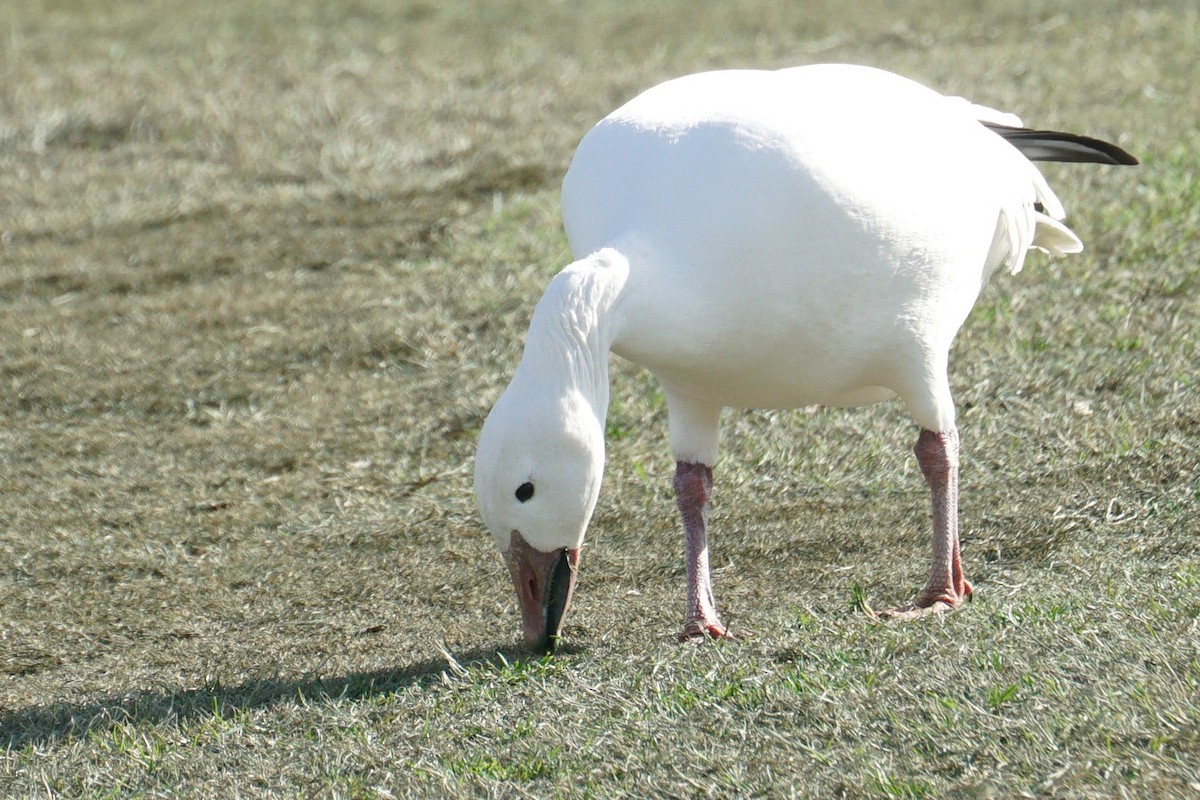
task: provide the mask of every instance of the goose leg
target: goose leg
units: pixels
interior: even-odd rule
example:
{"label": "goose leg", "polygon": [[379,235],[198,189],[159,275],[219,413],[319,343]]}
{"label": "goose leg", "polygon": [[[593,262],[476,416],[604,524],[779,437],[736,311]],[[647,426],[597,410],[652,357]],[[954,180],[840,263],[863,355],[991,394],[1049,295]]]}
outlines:
{"label": "goose leg", "polygon": [[900,608],[885,612],[883,616],[902,619],[912,619],[957,609],[973,592],[971,585],[963,576],[958,533],[958,435],[955,427],[943,432],[922,429],[914,451],[931,493],[933,524],[932,562],[929,577],[921,594],[916,601]]}
{"label": "goose leg", "polygon": [[679,639],[683,641],[706,638],[722,638],[732,636],[720,620],[713,597],[706,532],[709,503],[713,481],[711,467],[701,463],[677,461],[674,483],[676,503],[681,515],[686,535],[688,588],[684,627]]}

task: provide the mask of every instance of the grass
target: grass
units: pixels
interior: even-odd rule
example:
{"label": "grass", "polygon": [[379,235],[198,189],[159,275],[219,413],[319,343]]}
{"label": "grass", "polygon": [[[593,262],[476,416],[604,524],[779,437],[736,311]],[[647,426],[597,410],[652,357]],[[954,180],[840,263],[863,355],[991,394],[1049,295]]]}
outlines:
{"label": "grass", "polygon": [[[1200,415],[1196,387],[1200,205],[1198,15],[1188,2],[1003,5],[780,3],[217,3],[40,1],[0,7],[0,745],[0,795],[16,797],[1095,797],[1200,797]],[[962,431],[964,553],[977,600],[954,617],[913,625],[875,625],[863,609],[901,602],[918,589],[927,557],[927,496],[909,451],[916,433],[900,407],[728,413],[713,516],[717,600],[747,640],[684,648],[673,642],[683,600],[682,542],[671,497],[664,403],[651,377],[616,363],[605,483],[562,653],[549,660],[524,656],[508,578],[474,512],[470,463],[479,426],[516,362],[526,321],[542,285],[569,257],[557,218],[557,185],[581,134],[619,101],[665,77],[716,66],[776,66],[815,61],[873,63],[1020,114],[1032,125],[1078,129],[1119,141],[1144,159],[1138,170],[1046,167],[1088,251],[1072,259],[1031,258],[1024,273],[989,286],[958,340],[951,369]]]}

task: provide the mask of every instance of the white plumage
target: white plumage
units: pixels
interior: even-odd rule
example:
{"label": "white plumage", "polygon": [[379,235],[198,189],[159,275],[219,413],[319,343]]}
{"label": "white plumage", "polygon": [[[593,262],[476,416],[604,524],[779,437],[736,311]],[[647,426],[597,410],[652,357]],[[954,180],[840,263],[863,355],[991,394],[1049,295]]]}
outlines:
{"label": "white plumage", "polygon": [[[1020,120],[873,68],[826,64],[776,71],[723,71],[686,76],[652,88],[610,114],[583,138],[564,181],[561,212],[576,261],[553,279],[535,311],[521,364],[484,426],[477,455],[476,490],[484,520],[507,556],[522,602],[527,639],[543,648],[556,637],[570,595],[580,546],[599,491],[610,350],[654,372],[668,400],[671,446],[678,463],[675,487],[689,542],[689,595],[685,635],[724,635],[709,589],[705,521],[722,407],[855,406],[898,395],[923,431],[917,454],[934,495],[935,555],[930,580],[916,608],[955,607],[970,591],[957,560],[957,433],[946,369],[951,342],[990,276],[1001,268],[1017,273],[1031,247],[1058,255],[1081,250],[1080,240],[1060,222],[1064,210],[1033,163],[1003,133],[1020,129]],[[1042,146],[1065,140],[1088,161],[1123,150],[1082,137],[1021,131]],[[531,566],[512,554],[539,553],[546,564]]]}

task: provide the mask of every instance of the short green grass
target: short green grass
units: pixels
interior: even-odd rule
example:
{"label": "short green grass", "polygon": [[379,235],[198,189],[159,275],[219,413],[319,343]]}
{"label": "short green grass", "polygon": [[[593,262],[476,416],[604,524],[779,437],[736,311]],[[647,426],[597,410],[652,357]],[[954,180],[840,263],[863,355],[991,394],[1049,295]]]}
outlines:
{"label": "short green grass", "polygon": [[[0,746],[0,795],[15,797],[1177,797],[1200,796],[1200,404],[1196,389],[1200,272],[1199,16],[1191,3],[811,3],[256,2],[247,4],[41,0],[0,6]],[[679,646],[684,574],[661,392],[647,374],[615,362],[608,470],[562,652],[547,660],[524,655],[507,576],[474,512],[470,462],[480,424],[518,359],[524,327],[542,285],[570,257],[557,218],[557,185],[581,134],[616,104],[663,78],[714,66],[783,66],[817,60],[872,63],[1022,115],[1033,125],[1078,129],[1118,141],[1144,159],[1141,168],[1046,167],[1088,251],[1056,261],[1038,257],[985,291],[951,358],[963,443],[963,550],[978,598],[954,616],[912,625],[876,625],[865,610],[907,600],[921,584],[928,547],[927,494],[909,451],[916,432],[901,408],[729,412],[713,517],[717,598],[744,641]]]}

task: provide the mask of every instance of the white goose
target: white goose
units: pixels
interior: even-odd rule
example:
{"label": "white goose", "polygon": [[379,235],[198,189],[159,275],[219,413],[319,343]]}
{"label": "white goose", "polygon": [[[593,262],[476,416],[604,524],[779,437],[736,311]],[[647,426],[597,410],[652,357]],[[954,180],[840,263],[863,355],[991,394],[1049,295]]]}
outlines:
{"label": "white goose", "polygon": [[583,138],[564,181],[561,210],[575,260],[552,280],[535,309],[521,363],[482,427],[474,483],[480,510],[513,575],[528,645],[543,650],[554,648],[573,590],[583,538],[598,496],[604,464],[609,350],[654,372],[667,398],[677,501],[686,534],[688,587],[683,638],[727,636],[712,596],[705,527],[722,407],[789,408],[813,404],[848,407],[899,396],[921,429],[915,452],[933,497],[933,560],[928,580],[916,601],[891,613],[903,617],[956,609],[972,592],[961,567],[957,522],[958,433],[947,375],[948,349],[986,281],[1001,267],[1017,273],[1031,247],[1057,255],[1081,251],[1081,241],[1059,221],[1065,212],[1030,159],[1132,164],[1136,159],[1112,144],[1068,134],[1024,130],[1016,117],[948,97],[894,74],[861,66],[819,65],[772,71],[717,71],[683,77],[652,88],[606,117]]}

